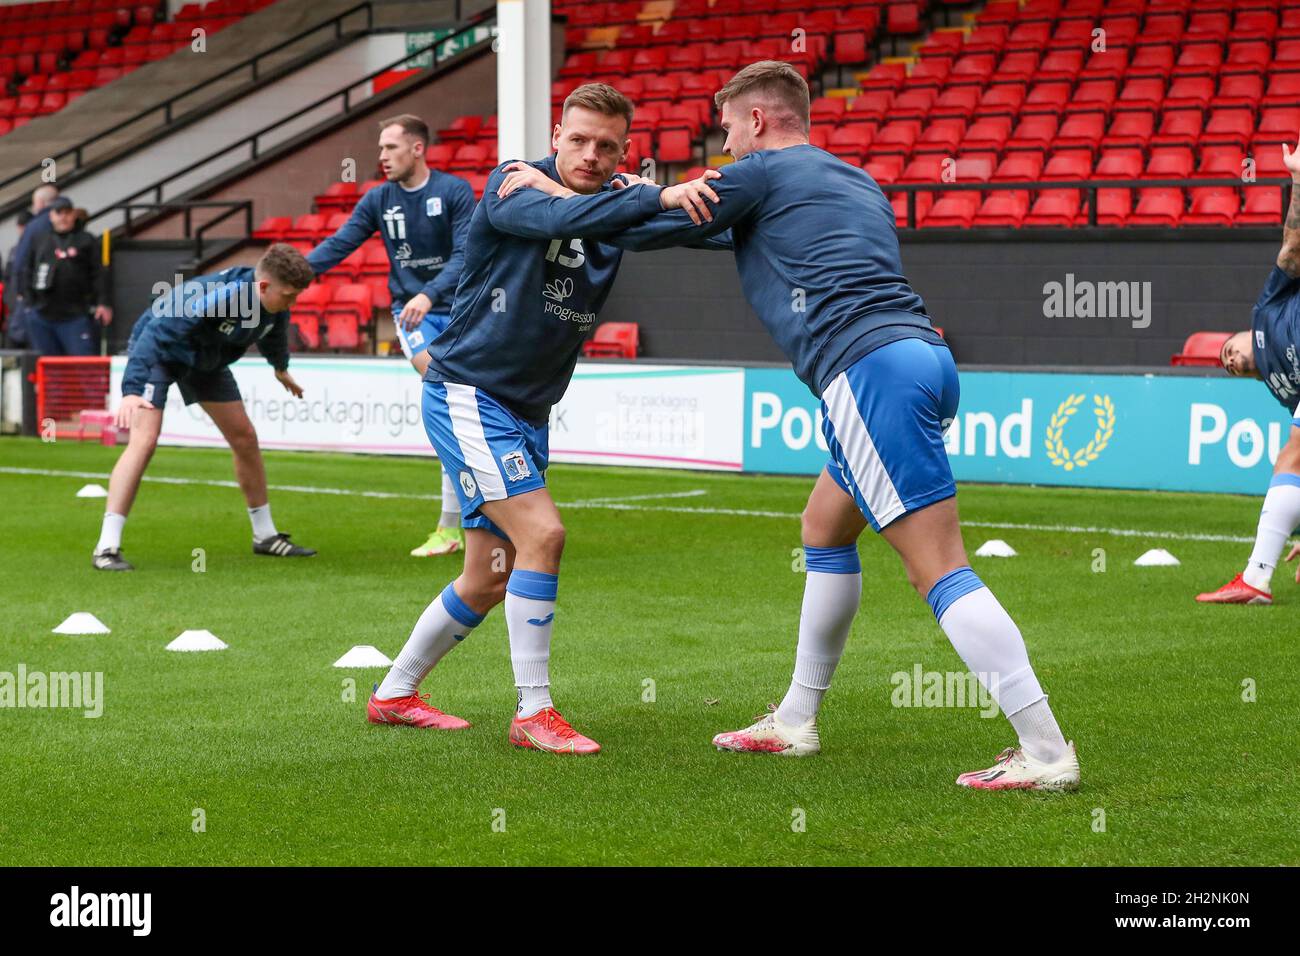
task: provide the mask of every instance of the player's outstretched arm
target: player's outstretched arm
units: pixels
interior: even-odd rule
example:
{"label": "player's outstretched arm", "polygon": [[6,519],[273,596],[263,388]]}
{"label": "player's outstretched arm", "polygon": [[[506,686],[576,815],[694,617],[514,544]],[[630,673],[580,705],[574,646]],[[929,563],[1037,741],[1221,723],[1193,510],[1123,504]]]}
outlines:
{"label": "player's outstretched arm", "polygon": [[1276,265],[1293,278],[1300,277],[1300,144],[1293,150],[1284,142],[1282,146],[1284,164],[1291,173],[1292,185],[1290,204],[1284,222],[1283,241]]}
{"label": "player's outstretched arm", "polygon": [[348,220],[331,236],[322,241],[306,258],[314,273],[319,276],[338,265],[343,259],[358,248],[379,229],[379,221],[376,207],[378,200],[378,189],[372,189],[359,200]]}
{"label": "player's outstretched arm", "polygon": [[590,195],[579,195],[550,180],[560,195],[548,195],[539,189],[515,179],[504,197],[499,194],[509,175],[519,173],[526,177],[531,175],[511,162],[499,167],[489,179],[482,200],[489,222],[499,231],[524,238],[547,239],[565,235],[596,239],[603,239],[644,221],[660,211],[658,187],[639,185],[620,190],[608,190]]}
{"label": "player's outstretched arm", "polygon": [[[730,248],[730,229],[749,215],[761,200],[766,190],[766,172],[759,159],[754,158],[725,167],[721,173],[710,170],[701,179],[665,189],[662,195],[664,210],[645,222],[606,239],[608,243],[629,250],[647,250],[683,246],[720,249]],[[715,198],[707,203],[711,219],[698,222],[689,207],[694,205],[691,192],[706,186]]]}

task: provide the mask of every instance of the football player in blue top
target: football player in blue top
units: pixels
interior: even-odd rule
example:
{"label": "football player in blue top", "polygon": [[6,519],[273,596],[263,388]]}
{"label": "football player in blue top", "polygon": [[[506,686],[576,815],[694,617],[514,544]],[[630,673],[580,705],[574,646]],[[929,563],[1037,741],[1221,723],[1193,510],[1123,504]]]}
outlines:
{"label": "football player in blue top", "polygon": [[[1288,441],[1279,451],[1260,515],[1254,547],[1243,571],[1217,590],[1197,595],[1201,603],[1272,604],[1271,579],[1286,541],[1300,523],[1300,415],[1295,415],[1300,401],[1300,144],[1294,153],[1283,143],[1283,161],[1292,174],[1292,194],[1284,225],[1282,247],[1253,310],[1252,328],[1235,333],[1225,341],[1220,354],[1221,365],[1232,375],[1261,378],[1270,392],[1292,417]],[[1300,544],[1289,551],[1286,561],[1300,557]]]}
{"label": "football player in blue top", "polygon": [[[374,723],[442,729],[462,729],[468,722],[431,707],[418,692],[420,683],[440,659],[468,635],[494,606],[504,601],[518,704],[507,738],[517,747],[566,754],[591,754],[601,749],[594,740],[576,731],[555,708],[549,692],[549,656],[565,530],[545,483],[550,409],[565,393],[583,342],[611,288],[623,252],[603,240],[679,202],[695,208],[712,191],[693,183],[662,190],[652,183],[623,188],[624,180],[610,180],[627,153],[633,104],[607,84],[587,84],[568,96],[551,140],[557,153],[535,163],[506,162],[493,173],[472,219],[465,264],[448,328],[430,345],[422,405],[426,429],[444,468],[454,476],[466,533],[465,571],[426,608],[390,671],[369,702],[368,719]],[[566,199],[543,194],[542,185],[560,190]]]}
{"label": "football player in blue top", "polygon": [[823,429],[831,456],[803,511],[802,535],[807,573],[792,684],[779,707],[750,727],[714,737],[719,749],[798,756],[820,751],[816,719],[859,605],[862,585],[857,540],[869,525],[898,552],[911,583],[926,601],[959,655],[1009,717],[1020,743],[1004,751],[993,767],[959,775],[958,784],[981,789],[1069,790],[1079,785],[1075,746],[1064,739],[1030,662],[1019,628],[969,565],[960,531],[954,482],[942,437],[958,406],[958,375],[950,351],[931,325],[923,303],[903,274],[892,206],[868,174],[809,144],[809,90],[803,77],[787,63],[764,60],[742,69],[714,96],[727,137],[723,149],[737,160],[708,179],[719,199],[702,225],[680,210],[666,211],[606,241],[634,250],[730,239],[746,298],[806,385],[822,401]]}
{"label": "football player in blue top", "polygon": [[134,570],[121,554],[121,533],[142,477],[158,442],[169,387],[175,383],[186,405],[198,402],[224,436],[233,451],[236,478],[248,505],[255,554],[282,557],[308,557],[316,551],[294,544],[272,521],[265,472],[257,437],[229,366],[255,344],[275,370],[276,378],[288,392],[301,399],[304,392],[289,373],[288,327],[290,306],[315,277],[302,254],[287,244],[274,244],[261,257],[254,268],[238,267],[195,278],[157,298],[132,328],[117,420],[118,428],[130,428],[129,439],[112,472],[101,534],[93,555],[93,568],[111,571]]}
{"label": "football player in blue top", "polygon": [[[364,193],[347,222],[306,257],[317,275],[329,271],[378,231],[388,253],[392,316],[403,353],[422,376],[428,365],[427,345],[446,328],[464,260],[466,238],[475,204],[474,192],[465,179],[427,167],[425,153],[429,140],[429,126],[417,116],[405,114],[380,121],[379,160],[386,182]],[[463,552],[464,540],[454,486],[444,468],[442,478],[441,515],[437,528],[410,554],[421,557]]]}

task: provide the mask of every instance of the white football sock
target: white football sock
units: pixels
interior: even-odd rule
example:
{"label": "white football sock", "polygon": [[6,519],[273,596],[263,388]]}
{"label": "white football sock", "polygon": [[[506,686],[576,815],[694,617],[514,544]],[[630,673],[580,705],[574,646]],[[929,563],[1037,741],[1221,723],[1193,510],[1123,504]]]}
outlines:
{"label": "white football sock", "polygon": [[1063,756],[1067,746],[1045,696],[1039,700],[1008,716],[1009,720],[1016,731],[1022,748],[1025,752],[1036,759],[1051,763],[1055,762]]}
{"label": "white football sock", "polygon": [[[1013,715],[1046,698],[1033,670],[1019,629],[994,596],[969,567],[962,567],[948,573],[935,583],[927,597],[939,623],[970,672],[974,673],[996,701],[1004,714]],[[1053,762],[1064,752],[1065,742],[1053,720],[1050,727],[1035,723],[1024,732],[1016,727],[1023,748],[1037,759]]]}
{"label": "white football sock", "polygon": [[99,540],[95,548],[96,555],[107,550],[120,550],[123,528],[126,520],[125,516],[110,512],[106,512],[103,519]]}
{"label": "white football sock", "polygon": [[248,511],[254,540],[259,542],[276,535],[277,531],[272,519],[269,502],[265,505],[255,508],[249,508]]}
{"label": "white football sock", "polygon": [[1288,538],[1300,522],[1300,476],[1284,473],[1273,476],[1261,510],[1254,547],[1242,577],[1248,585],[1263,591],[1269,591],[1272,576]]}
{"label": "white football sock", "polygon": [[420,684],[441,658],[462,641],[484,619],[459,598],[453,584],[449,584],[438,597],[434,599],[421,615],[392,667],[374,694],[378,700],[390,700],[409,696],[416,693]]}
{"label": "white football sock", "polygon": [[558,575],[528,570],[514,569],[508,581],[505,608],[509,637],[511,660],[518,696],[517,717],[528,717],[553,704],[550,694],[548,664],[558,581]]}
{"label": "white football sock", "polygon": [[839,548],[816,548],[805,546],[806,577],[794,671],[791,685],[776,712],[777,719],[783,724],[798,726],[815,719],[841,656],[860,601],[862,577],[856,544]]}
{"label": "white football sock", "polygon": [[461,517],[459,502],[453,481],[445,467],[442,469],[441,488],[441,515],[439,521],[439,527],[449,529],[459,528],[461,524]]}

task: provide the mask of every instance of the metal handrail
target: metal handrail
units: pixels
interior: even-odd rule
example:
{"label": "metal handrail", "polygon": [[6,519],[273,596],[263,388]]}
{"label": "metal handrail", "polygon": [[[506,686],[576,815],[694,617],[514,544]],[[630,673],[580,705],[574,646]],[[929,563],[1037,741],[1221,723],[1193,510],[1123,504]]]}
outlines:
{"label": "metal handrail", "polygon": [[[183,210],[183,224],[184,238],[195,240],[195,259],[202,259],[206,231],[241,211],[244,215],[246,236],[253,231],[253,202],[249,200],[227,200],[187,201],[177,200],[154,203],[119,203],[102,210],[89,218],[86,222],[115,211],[125,211],[124,230],[127,237],[132,236],[136,224],[131,215],[133,210],[144,210],[154,214],[163,211]],[[200,225],[196,231],[193,227],[192,210],[205,208],[225,209],[223,213]]]}
{"label": "metal handrail", "polygon": [[270,48],[253,55],[212,77],[207,78],[159,103],[144,109],[112,127],[100,131],[80,142],[59,152],[0,181],[0,190],[35,172],[40,172],[51,157],[57,160],[70,154],[74,156],[74,168],[81,168],[83,150],[104,138],[129,127],[161,109],[164,114],[164,127],[173,123],[173,105],[178,101],[190,96],[210,85],[251,67],[253,83],[258,80],[258,64],[261,59],[278,52],[317,32],[334,26],[336,40],[344,39],[341,21],[363,10],[367,13],[365,30],[348,32],[348,36],[365,34],[373,31],[374,15],[372,0],[363,1],[325,21],[305,29]]}
{"label": "metal handrail", "polygon": [[461,54],[456,54],[440,59],[437,48],[479,28],[494,19],[494,14],[484,11],[453,33],[415,50],[406,52],[399,58],[386,65],[238,140],[227,143],[218,151],[164,177],[126,197],[121,202],[93,214],[89,219],[95,219],[117,208],[122,208],[151,193],[154,197],[153,205],[164,205],[163,190],[168,184],[189,174],[234,150],[250,147],[250,160],[259,159],[259,140],[271,132],[341,97],[343,102],[342,116],[346,116],[361,107],[351,101],[351,90],[428,52],[433,54],[430,66],[422,69],[432,70]]}
{"label": "metal handrail", "polygon": [[1095,226],[1097,213],[1096,190],[1111,189],[1230,187],[1235,188],[1275,185],[1281,189],[1283,216],[1288,205],[1288,194],[1293,181],[1289,178],[1268,178],[1247,182],[1237,178],[1072,180],[997,182],[986,181],[978,182],[904,183],[878,184],[884,193],[899,192],[907,195],[906,228],[916,228],[916,194],[970,191],[993,192],[1037,192],[1049,190],[1074,190],[1087,192],[1088,225]]}

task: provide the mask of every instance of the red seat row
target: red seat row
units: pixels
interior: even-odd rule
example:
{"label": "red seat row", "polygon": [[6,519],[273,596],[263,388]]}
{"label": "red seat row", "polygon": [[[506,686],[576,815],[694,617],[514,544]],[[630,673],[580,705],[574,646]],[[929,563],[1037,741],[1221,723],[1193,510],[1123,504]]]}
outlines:
{"label": "red seat row", "polygon": [[365,283],[349,283],[333,284],[315,283],[302,292],[291,309],[291,321],[307,348],[356,349],[361,345],[360,329],[373,325],[374,302],[371,284]]}
{"label": "red seat row", "polygon": [[[1155,187],[1139,189],[1103,188],[1097,190],[1097,224],[1105,226],[1183,226],[1278,225],[1281,221],[1283,203],[1277,186],[1252,186],[1239,190],[1229,187],[1195,187],[1185,192],[1178,188]],[[918,192],[914,201],[919,228],[1086,226],[1090,219],[1083,190],[1060,189],[1031,192],[1026,190],[956,191],[940,194]],[[909,225],[907,193],[893,192],[890,197],[899,229]]]}

